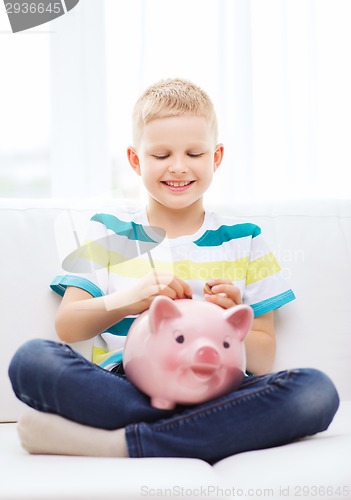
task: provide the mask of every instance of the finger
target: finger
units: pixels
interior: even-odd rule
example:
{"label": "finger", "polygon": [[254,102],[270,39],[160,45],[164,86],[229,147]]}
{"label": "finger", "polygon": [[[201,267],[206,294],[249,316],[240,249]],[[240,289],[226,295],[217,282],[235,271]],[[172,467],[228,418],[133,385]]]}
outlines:
{"label": "finger", "polygon": [[165,273],[154,270],[153,272],[149,273],[148,278],[150,284],[151,280],[152,291],[151,295],[158,294],[166,295],[172,298],[179,298],[177,299],[186,298],[192,298],[192,291],[189,285],[185,281],[174,275],[169,273]]}
{"label": "finger", "polygon": [[225,309],[227,309],[236,305],[234,301],[223,294],[224,295],[220,294],[207,295],[207,293],[204,297],[206,301],[210,302],[219,306]]}
{"label": "finger", "polygon": [[190,287],[186,282],[181,279],[175,276],[175,280],[171,283],[171,287],[174,284],[176,292],[177,292],[177,298],[183,299],[184,298],[192,298],[192,291]]}
{"label": "finger", "polygon": [[171,287],[172,282],[175,278],[175,276],[169,273],[161,273],[154,270],[151,277],[152,282],[153,294],[156,294],[169,287]]}
{"label": "finger", "polygon": [[137,288],[137,296],[138,300],[143,300],[159,294],[168,287],[171,282],[174,278],[174,275],[163,273],[158,272],[155,270],[148,273],[142,280],[141,284]]}
{"label": "finger", "polygon": [[188,298],[192,298],[192,290],[189,284],[182,280],[181,279],[182,283],[185,297]]}
{"label": "finger", "polygon": [[237,304],[241,304],[242,302],[241,296],[239,288],[238,288],[231,284],[223,284],[219,285],[216,285],[212,287],[211,291],[213,294],[217,294],[224,293],[227,297],[231,299]]}
{"label": "finger", "polygon": [[166,296],[174,300],[177,299],[177,295],[176,291],[172,288],[168,286],[165,286],[160,292],[156,293],[154,297],[159,295]]}
{"label": "finger", "polygon": [[[216,293],[217,292],[213,289],[223,284],[228,284],[226,285],[234,286],[231,280],[227,279],[217,278],[219,279],[211,279],[206,282],[203,289],[203,293],[206,294]],[[217,291],[221,291],[218,288]]]}
{"label": "finger", "polygon": [[217,278],[215,279],[211,279],[206,282],[211,288],[216,285],[223,284],[228,284],[233,285],[232,281],[230,279],[222,278]]}
{"label": "finger", "polygon": [[184,295],[183,283],[180,279],[173,275],[167,274],[162,274],[159,278],[160,287],[155,293],[155,295],[164,295],[169,297],[173,299],[179,299],[184,298],[185,294]]}

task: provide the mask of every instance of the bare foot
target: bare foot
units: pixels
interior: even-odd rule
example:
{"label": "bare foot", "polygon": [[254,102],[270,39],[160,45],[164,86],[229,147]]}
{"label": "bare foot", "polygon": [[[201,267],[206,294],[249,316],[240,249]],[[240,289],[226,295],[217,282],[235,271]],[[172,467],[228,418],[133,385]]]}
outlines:
{"label": "bare foot", "polygon": [[125,433],[124,429],[110,430],[97,429],[74,422],[57,415],[41,412],[31,409],[22,416],[18,423],[17,428],[21,443],[24,449],[30,453],[35,454],[51,454],[85,456],[122,457],[128,457],[125,437]]}

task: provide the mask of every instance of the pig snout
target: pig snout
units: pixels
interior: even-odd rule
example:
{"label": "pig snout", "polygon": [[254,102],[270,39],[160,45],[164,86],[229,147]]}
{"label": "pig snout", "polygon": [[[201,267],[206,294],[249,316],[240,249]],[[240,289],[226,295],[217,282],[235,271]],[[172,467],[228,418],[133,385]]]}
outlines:
{"label": "pig snout", "polygon": [[214,367],[218,367],[220,364],[220,357],[218,353],[213,347],[206,346],[197,350],[194,357],[194,362],[197,363],[202,364],[211,365]]}
{"label": "pig snout", "polygon": [[217,372],[221,365],[219,353],[212,347],[206,346],[201,348],[196,351],[193,358],[193,362],[191,366],[191,370],[198,380],[201,380],[202,382],[206,382],[211,379],[213,375]]}

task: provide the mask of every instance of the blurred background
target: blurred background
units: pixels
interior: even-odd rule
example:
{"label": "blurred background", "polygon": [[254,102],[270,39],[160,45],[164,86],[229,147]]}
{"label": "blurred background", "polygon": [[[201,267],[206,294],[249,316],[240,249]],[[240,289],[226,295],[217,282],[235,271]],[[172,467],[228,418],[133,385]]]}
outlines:
{"label": "blurred background", "polygon": [[192,80],[208,92],[216,107],[220,129],[220,140],[226,146],[224,159],[206,199],[216,202],[319,198],[350,198],[349,173],[351,165],[351,1],[346,0],[81,0],[77,6],[65,15],[49,23],[15,34],[11,32],[4,5],[0,6],[0,197],[91,197],[119,195],[139,200],[142,191],[140,182],[127,163],[126,148],[131,142],[131,111],[135,101],[146,86],[162,78],[180,77]]}

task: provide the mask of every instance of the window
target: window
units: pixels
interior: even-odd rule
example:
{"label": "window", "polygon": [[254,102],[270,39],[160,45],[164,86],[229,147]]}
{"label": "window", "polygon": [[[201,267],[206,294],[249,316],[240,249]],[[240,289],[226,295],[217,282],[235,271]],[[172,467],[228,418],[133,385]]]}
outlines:
{"label": "window", "polygon": [[48,196],[50,192],[50,117],[51,113],[50,90],[50,42],[49,37],[45,35],[26,33],[15,35],[4,30],[0,34],[1,69],[0,98],[0,196],[27,197]]}

